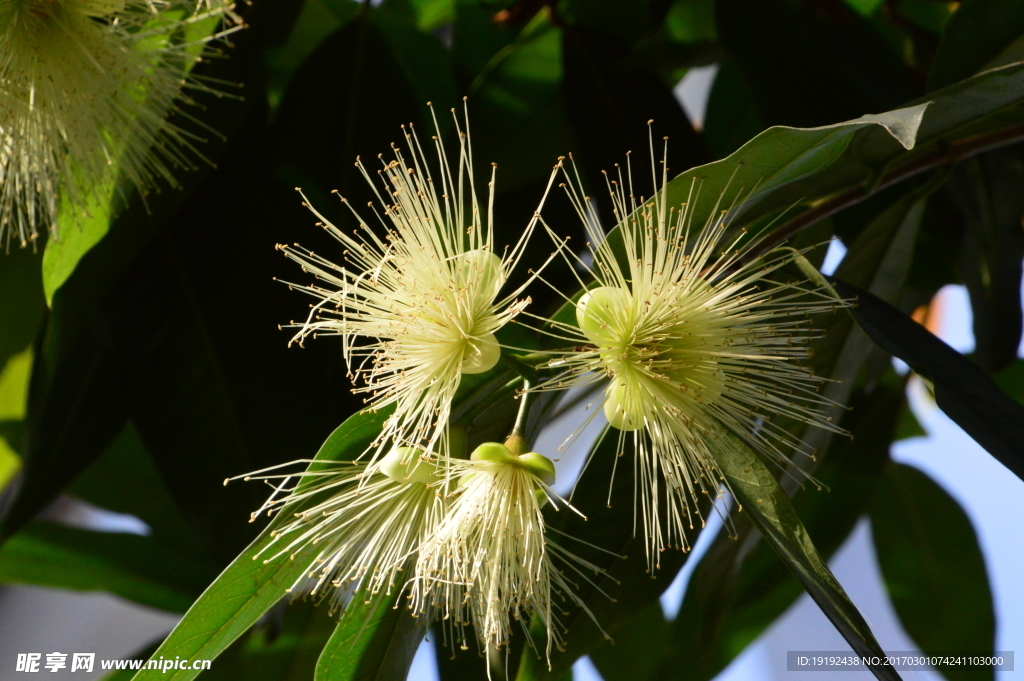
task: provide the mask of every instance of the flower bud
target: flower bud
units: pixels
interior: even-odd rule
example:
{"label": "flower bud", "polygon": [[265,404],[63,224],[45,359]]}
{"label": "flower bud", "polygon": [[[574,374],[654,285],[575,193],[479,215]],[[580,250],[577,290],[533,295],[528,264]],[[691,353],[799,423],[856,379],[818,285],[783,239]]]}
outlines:
{"label": "flower bud", "polygon": [[381,461],[378,471],[398,482],[430,484],[437,481],[436,466],[432,463],[422,459],[422,450],[412,447],[395,447]]}
{"label": "flower bud", "polygon": [[590,341],[597,345],[607,345],[615,342],[615,329],[621,325],[616,322],[622,319],[628,309],[630,302],[629,296],[623,289],[611,287],[599,287],[585,293],[578,302],[576,308],[576,313],[578,325]]}

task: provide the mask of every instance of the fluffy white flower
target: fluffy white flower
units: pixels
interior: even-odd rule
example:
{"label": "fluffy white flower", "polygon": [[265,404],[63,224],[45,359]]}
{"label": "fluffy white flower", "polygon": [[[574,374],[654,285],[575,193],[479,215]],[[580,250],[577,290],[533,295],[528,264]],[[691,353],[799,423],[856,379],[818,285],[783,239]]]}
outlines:
{"label": "fluffy white flower", "polygon": [[450,464],[463,474],[458,492],[449,511],[421,546],[411,598],[415,610],[436,614],[466,649],[464,627],[471,622],[484,649],[502,649],[512,636],[513,620],[518,620],[528,638],[531,618],[536,615],[547,631],[546,654],[560,644],[563,627],[559,623],[559,613],[569,603],[589,611],[576,594],[577,584],[559,568],[567,568],[589,582],[586,572],[599,573],[599,569],[548,540],[541,508],[548,501],[563,503],[550,489],[555,472],[552,462],[536,452],[516,456],[503,444],[489,443],[476,448],[469,461],[456,461]]}
{"label": "fluffy white flower", "polygon": [[335,606],[342,606],[355,594],[368,599],[375,594],[404,588],[407,578],[402,574],[411,567],[418,547],[440,521],[447,507],[441,488],[440,474],[433,464],[422,460],[419,452],[396,449],[381,459],[374,471],[369,471],[364,463],[317,461],[306,472],[294,474],[272,472],[280,467],[240,476],[247,480],[266,480],[274,486],[275,492],[253,516],[283,512],[292,516],[272,531],[274,539],[256,555],[266,562],[287,559],[310,560],[309,569],[291,588],[324,598],[332,593]]}
{"label": "fluffy white flower", "polygon": [[486,208],[478,202],[467,126],[464,133],[456,119],[459,138],[457,167],[453,170],[439,135],[433,138],[439,166],[432,171],[414,131],[405,134],[409,155],[393,146],[394,158],[377,171],[382,187],[376,184],[360,161],[356,164],[376,193],[384,214],[375,211],[386,232],[382,237],[361,220],[354,236],[344,233],[311,207],[323,226],[345,249],[346,264],[336,264],[297,245],[277,247],[317,277],[317,284],[296,287],[317,298],[306,322],[290,324],[300,329],[293,340],[301,343],[308,335],[341,335],[351,376],[362,383],[355,390],[371,394],[367,401],[375,410],[394,404],[394,414],[388,421],[376,446],[414,446],[446,456],[448,451],[446,431],[451,405],[463,375],[485,372],[498,362],[501,350],[495,334],[529,303],[529,299],[517,299],[523,287],[501,296],[506,280],[521,256],[536,219],[531,220],[518,244],[501,258],[495,251],[493,236],[494,169],[491,174]]}
{"label": "fluffy white flower", "polygon": [[204,88],[186,73],[202,43],[232,30],[211,34],[211,26],[226,16],[234,16],[225,4],[208,5],[190,0],[0,0],[0,240],[7,245],[16,238],[23,246],[43,229],[58,237],[56,218],[63,201],[81,209],[92,191],[117,171],[145,193],[161,178],[174,185],[172,168],[193,166],[192,136],[165,120],[175,107],[183,88]]}
{"label": "fluffy white flower", "polygon": [[[715,211],[705,224],[693,226],[688,205],[668,207],[665,195],[666,170],[656,172],[652,145],[652,168],[656,191],[649,201],[633,194],[631,169],[607,180],[617,220],[614,235],[605,237],[592,204],[568,173],[565,187],[587,229],[593,264],[587,267],[595,283],[576,305],[577,325],[557,324],[557,334],[579,345],[550,363],[566,369],[540,389],[552,389],[601,382],[604,415],[619,434],[621,452],[626,436],[634,438],[637,494],[650,564],[656,567],[658,552],[667,547],[687,547],[685,534],[702,494],[718,495],[722,482],[709,434],[723,425],[774,460],[784,462],[800,444],[772,419],[786,417],[838,432],[828,413],[832,403],[817,393],[824,381],[799,363],[809,355],[808,342],[819,335],[810,325],[809,315],[832,311],[841,304],[818,284],[776,276],[798,255],[793,249],[778,249],[755,257],[758,240],[741,233],[728,236],[728,211]],[[693,186],[690,199],[698,201],[699,186]]]}

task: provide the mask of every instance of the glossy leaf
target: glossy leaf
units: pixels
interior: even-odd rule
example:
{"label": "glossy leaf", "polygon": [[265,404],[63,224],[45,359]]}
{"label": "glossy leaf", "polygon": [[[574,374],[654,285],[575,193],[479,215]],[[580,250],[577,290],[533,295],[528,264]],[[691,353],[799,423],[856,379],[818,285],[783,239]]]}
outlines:
{"label": "glossy leaf", "polygon": [[403,595],[397,591],[389,596],[384,594],[369,601],[360,600],[349,605],[322,653],[316,666],[315,681],[386,681],[405,678],[427,628],[426,618],[414,618],[405,604]]}
{"label": "glossy leaf", "polygon": [[[722,432],[718,438],[716,459],[740,507],[761,533],[764,538],[798,579],[811,597],[857,654],[868,656],[881,656],[885,655],[865,621],[820,556],[787,496],[771,473],[754,453],[741,441],[730,433]],[[900,679],[888,663],[870,667],[878,679]]]}
{"label": "glossy leaf", "polygon": [[1024,440],[1024,408],[1005,395],[986,373],[910,318],[873,295],[838,279],[835,287],[844,297],[857,298],[858,305],[853,310],[854,317],[875,343],[891,354],[901,359],[933,384],[937,405],[957,424],[991,454],[1019,477],[1024,478],[1024,457],[1020,445]]}
{"label": "glossy leaf", "polygon": [[[709,549],[693,577],[673,626],[671,656],[663,666],[661,678],[694,681],[714,678],[798,599],[805,590],[765,541],[744,549],[736,545],[743,541],[726,537],[724,532]],[[884,382],[869,396],[859,393],[850,401],[851,410],[842,424],[851,430],[852,438],[836,438],[814,475],[824,488],[820,489],[806,481],[793,498],[793,506],[823,558],[828,559],[844,542],[870,504],[886,466],[895,422],[904,404],[902,380]],[[749,523],[740,513],[732,516],[741,537]]]}
{"label": "glossy leaf", "polygon": [[787,208],[786,219],[794,219],[818,201],[844,191],[856,191],[866,195],[882,177],[901,177],[938,146],[995,130],[1016,130],[1024,119],[1024,113],[1012,107],[1024,99],[1024,64],[1016,64],[987,72],[932,94],[927,101],[880,114],[813,129],[774,127],[763,132],[725,159],[681,173],[668,183],[668,204],[679,205],[699,187],[699,195],[690,208],[694,224],[701,224],[720,206],[727,206],[740,197],[742,205],[733,211],[732,224],[737,227],[755,224],[760,219]]}
{"label": "glossy leaf", "polygon": [[[269,561],[253,558],[272,540],[270,533],[277,521],[271,523],[249,547],[238,556],[195,602],[178,625],[154,654],[170,658],[177,656],[202,659],[214,659],[280,600],[286,596],[287,590],[308,570],[310,557],[304,561],[303,555]],[[385,413],[366,414],[360,413],[351,417],[334,431],[317,454],[317,459],[335,461],[351,459],[359,455],[379,433]],[[162,679],[185,681],[199,675],[195,670],[172,670],[168,676],[158,671],[144,670],[134,677],[139,681]]]}
{"label": "glossy leaf", "polygon": [[[922,471],[907,465],[890,463],[871,508],[871,525],[879,563],[889,595],[904,628],[925,654],[953,651],[971,651],[983,656],[993,654],[996,622],[984,558],[970,520],[957,501]],[[950,681],[994,679],[995,674],[991,666],[944,666],[941,673]]]}

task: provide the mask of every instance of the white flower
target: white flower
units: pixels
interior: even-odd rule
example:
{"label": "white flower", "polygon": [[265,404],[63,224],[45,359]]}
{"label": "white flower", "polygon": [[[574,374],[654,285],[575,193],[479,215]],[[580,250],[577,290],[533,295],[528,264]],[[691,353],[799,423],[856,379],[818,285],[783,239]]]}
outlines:
{"label": "white flower", "polygon": [[[322,597],[333,593],[335,606],[343,606],[349,597],[359,594],[367,599],[383,590],[388,595],[396,588],[403,589],[407,580],[402,574],[410,568],[418,547],[443,517],[447,505],[441,493],[440,473],[432,463],[422,460],[422,453],[400,447],[383,457],[374,471],[369,471],[364,463],[317,461],[306,472],[295,474],[269,473],[279,467],[246,475],[243,479],[274,481],[275,492],[261,508],[253,514],[253,520],[263,512],[292,514],[291,518],[272,531],[273,540],[255,556],[267,562],[286,558],[310,560],[309,569],[291,588]],[[308,508],[296,511],[303,502],[311,502]]]}
{"label": "white flower", "polygon": [[703,494],[718,496],[722,478],[708,434],[723,424],[772,459],[784,463],[798,442],[771,419],[782,416],[838,432],[826,409],[833,403],[816,393],[824,380],[798,364],[809,355],[807,343],[819,334],[809,326],[809,314],[831,311],[842,304],[815,283],[776,276],[798,255],[791,249],[778,249],[755,257],[758,240],[741,233],[728,236],[728,211],[715,212],[704,225],[692,226],[688,206],[669,207],[665,195],[666,170],[654,172],[655,194],[648,202],[633,195],[631,168],[608,181],[617,220],[615,236],[605,237],[589,199],[567,174],[567,191],[586,227],[593,264],[588,268],[596,284],[576,304],[577,325],[556,324],[558,334],[581,345],[550,363],[567,368],[541,390],[602,382],[603,411],[610,425],[619,430],[620,452],[626,436],[634,438],[638,502],[646,539],[649,564],[655,567],[660,549],[687,546],[685,532]]}
{"label": "white flower", "polygon": [[504,444],[488,443],[474,450],[470,461],[455,461],[450,464],[463,474],[458,493],[448,513],[421,546],[416,569],[416,583],[411,587],[412,607],[419,612],[431,612],[441,618],[448,632],[454,632],[466,649],[464,626],[472,622],[482,648],[502,649],[512,636],[512,620],[518,620],[528,638],[530,618],[536,614],[547,631],[546,654],[560,644],[562,632],[558,616],[567,601],[590,612],[576,594],[577,585],[555,564],[555,559],[588,581],[584,571],[600,572],[598,568],[551,542],[546,536],[541,507],[549,500],[557,504],[561,500],[550,489],[555,473],[552,461],[535,452],[516,456]]}
{"label": "white flower", "polygon": [[345,248],[346,264],[337,264],[298,246],[278,246],[290,257],[316,276],[318,284],[298,287],[318,299],[305,323],[290,325],[300,329],[293,340],[301,343],[308,335],[341,335],[350,373],[362,381],[355,392],[366,392],[372,409],[394,405],[395,410],[377,443],[378,449],[391,442],[400,446],[418,446],[446,457],[448,450],[446,431],[452,402],[463,375],[485,372],[498,362],[501,351],[495,333],[523,310],[530,300],[517,300],[523,286],[501,298],[500,292],[520,257],[536,219],[531,220],[518,244],[502,258],[494,251],[493,236],[494,169],[491,174],[486,209],[478,203],[467,127],[464,134],[456,119],[459,138],[457,168],[454,173],[438,133],[434,140],[439,167],[432,171],[414,132],[405,134],[409,156],[393,146],[394,158],[377,171],[384,189],[375,184],[360,161],[356,164],[376,193],[384,213],[376,213],[387,232],[382,239],[362,220],[354,238],[340,230],[311,208],[322,224]]}
{"label": "white flower", "polygon": [[174,109],[183,87],[206,89],[186,72],[202,43],[231,31],[210,35],[210,24],[234,15],[226,5],[200,7],[192,0],[0,0],[0,240],[6,245],[16,238],[23,246],[47,228],[58,237],[56,218],[63,201],[80,209],[93,190],[116,171],[146,193],[161,178],[174,185],[172,168],[192,167],[193,137],[164,119]]}

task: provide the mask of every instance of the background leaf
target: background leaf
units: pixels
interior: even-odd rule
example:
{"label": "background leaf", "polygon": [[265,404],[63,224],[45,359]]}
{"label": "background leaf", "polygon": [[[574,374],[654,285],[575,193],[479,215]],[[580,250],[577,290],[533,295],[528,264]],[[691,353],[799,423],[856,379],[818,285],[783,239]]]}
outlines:
{"label": "background leaf", "polygon": [[[995,644],[995,619],[985,563],[969,518],[954,498],[920,470],[903,464],[890,463],[871,507],[871,526],[880,566],[889,595],[905,629],[925,654],[941,651],[968,650],[991,655]],[[945,666],[941,674],[951,681],[995,678],[993,667],[975,666]]]}

